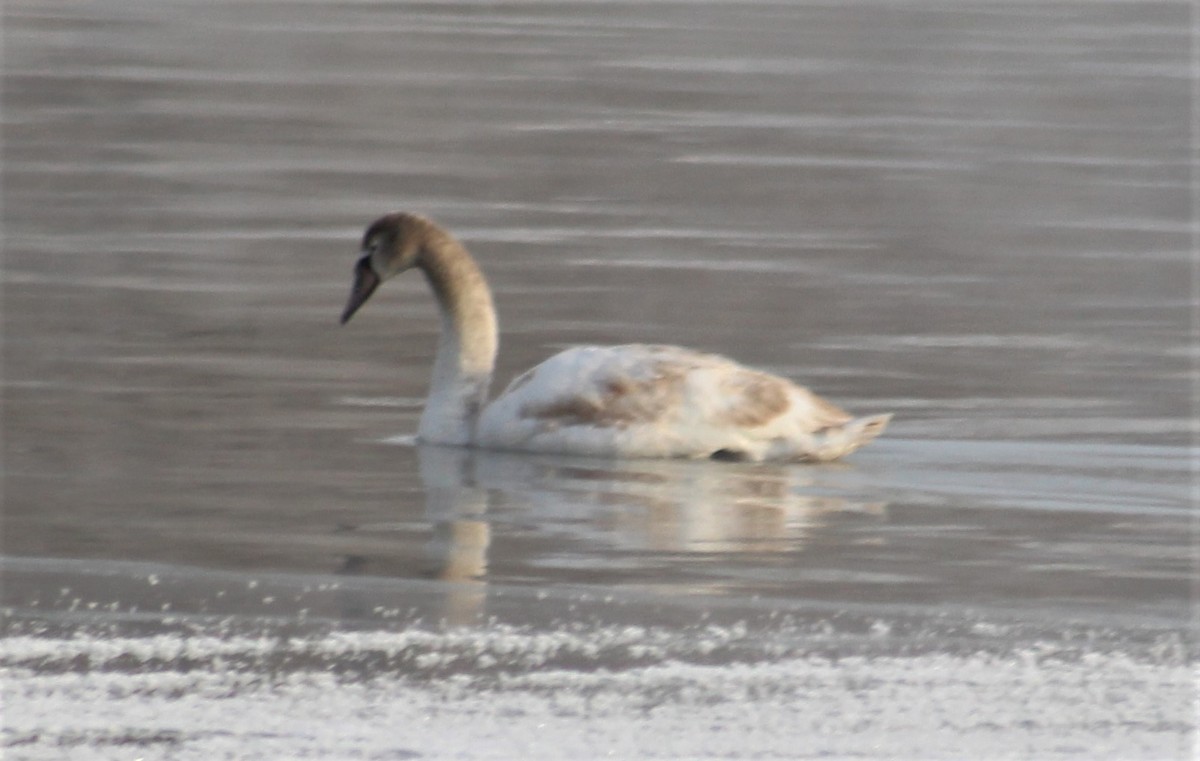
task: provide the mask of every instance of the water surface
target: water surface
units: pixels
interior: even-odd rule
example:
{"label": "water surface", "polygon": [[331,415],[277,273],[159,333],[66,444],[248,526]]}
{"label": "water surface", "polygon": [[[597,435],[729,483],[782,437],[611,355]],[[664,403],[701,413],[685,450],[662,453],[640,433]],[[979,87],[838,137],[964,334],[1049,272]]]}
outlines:
{"label": "water surface", "polygon": [[[122,2],[16,2],[4,6],[4,533],[4,741],[14,757],[216,758],[631,757],[1188,758],[1194,750],[1194,488],[1189,6],[1179,3],[706,2],[602,3]],[[389,283],[346,328],[337,324],[362,226],[391,209],[422,210],[458,233],[490,275],[501,315],[500,383],[567,344],[640,341],[688,344],[791,376],[853,411],[897,413],[888,435],[842,463],[818,466],[610,461],[457,452],[413,445],[438,322],[421,277]]]}

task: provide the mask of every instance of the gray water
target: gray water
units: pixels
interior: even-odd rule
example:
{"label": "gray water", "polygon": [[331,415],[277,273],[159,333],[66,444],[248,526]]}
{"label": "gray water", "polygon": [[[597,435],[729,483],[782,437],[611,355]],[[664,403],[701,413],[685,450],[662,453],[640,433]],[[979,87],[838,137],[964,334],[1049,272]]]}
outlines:
{"label": "gray water", "polygon": [[[1195,752],[1193,290],[1190,6],[1182,3],[704,2],[122,2],[7,2],[3,16],[3,673],[6,758],[590,758],[594,757],[1187,758]],[[886,436],[841,463],[821,466],[612,461],[457,452],[412,443],[436,340],[437,314],[421,277],[389,283],[347,327],[337,325],[363,225],[394,208],[431,214],[466,242],[493,281],[502,326],[499,383],[570,343],[681,343],[790,376],[856,413],[896,412]]]}

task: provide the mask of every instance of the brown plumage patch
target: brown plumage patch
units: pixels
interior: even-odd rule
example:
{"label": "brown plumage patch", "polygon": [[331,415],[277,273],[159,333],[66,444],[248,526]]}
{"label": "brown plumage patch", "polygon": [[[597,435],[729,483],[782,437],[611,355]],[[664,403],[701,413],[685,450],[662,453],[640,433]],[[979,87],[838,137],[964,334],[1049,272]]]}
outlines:
{"label": "brown plumage patch", "polygon": [[755,427],[762,426],[786,412],[789,406],[787,388],[783,380],[761,373],[748,371],[736,374],[722,381],[721,388],[728,398],[728,404],[716,417],[715,423],[746,427]]}
{"label": "brown plumage patch", "polygon": [[598,401],[581,396],[558,399],[554,402],[540,405],[526,404],[520,412],[523,417],[542,420],[557,425],[598,425],[613,422],[612,417]]}
{"label": "brown plumage patch", "polygon": [[526,404],[521,411],[521,416],[541,420],[556,426],[587,425],[622,428],[637,424],[651,423],[663,417],[678,401],[682,393],[682,383],[686,370],[664,362],[655,365],[655,371],[644,378],[625,377],[608,379],[595,394],[564,397],[547,404]]}

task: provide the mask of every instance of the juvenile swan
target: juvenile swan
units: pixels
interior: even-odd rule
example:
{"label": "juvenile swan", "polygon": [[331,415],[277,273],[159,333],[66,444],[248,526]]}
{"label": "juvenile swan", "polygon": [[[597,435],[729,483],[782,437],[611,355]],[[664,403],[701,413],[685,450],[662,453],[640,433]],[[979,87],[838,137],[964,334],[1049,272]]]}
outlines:
{"label": "juvenile swan", "polygon": [[622,457],[676,457],[760,460],[829,461],[846,455],[881,434],[891,415],[857,418],[784,378],[747,368],[723,357],[662,345],[580,346],[561,352],[515,378],[498,398],[486,402],[498,345],[497,325],[492,296],[484,275],[462,244],[432,221],[416,214],[392,213],[373,222],[365,232],[350,297],[340,320],[344,325],[383,281],[416,266],[425,274],[441,309],[441,330],[429,394],[419,425],[419,439],[429,443],[498,449]]}

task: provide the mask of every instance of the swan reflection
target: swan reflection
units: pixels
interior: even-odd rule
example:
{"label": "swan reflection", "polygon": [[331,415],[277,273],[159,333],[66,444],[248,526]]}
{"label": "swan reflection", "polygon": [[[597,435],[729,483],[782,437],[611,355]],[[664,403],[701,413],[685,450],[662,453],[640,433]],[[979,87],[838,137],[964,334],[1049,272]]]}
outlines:
{"label": "swan reflection", "polygon": [[[394,522],[361,524],[343,529],[356,535],[357,554],[347,557],[343,572],[444,581],[437,594],[436,617],[452,625],[478,622],[487,610],[489,582],[547,587],[557,584],[654,586],[669,594],[730,591],[755,578],[754,585],[795,587],[801,564],[787,558],[807,548],[835,548],[846,539],[830,532],[835,525],[859,520],[878,521],[885,515],[885,503],[855,498],[855,471],[851,466],[805,466],[763,463],[720,463],[680,460],[609,460],[412,444],[422,485],[423,512]],[[356,603],[367,611],[376,603],[364,598]]]}
{"label": "swan reflection", "polygon": [[[794,552],[808,543],[833,514],[853,512],[881,517],[885,504],[804,492],[819,490],[818,476],[810,467],[768,464],[726,464],[673,460],[594,460],[420,445],[417,449],[427,501],[426,514],[435,531],[427,549],[437,578],[456,581],[486,579],[493,532],[534,534],[534,543],[520,542],[524,553],[541,545],[546,553],[560,556],[571,547],[584,557],[600,551],[652,551],[658,553],[765,553]],[[545,558],[528,556],[514,560],[516,565],[545,565]]]}

